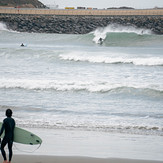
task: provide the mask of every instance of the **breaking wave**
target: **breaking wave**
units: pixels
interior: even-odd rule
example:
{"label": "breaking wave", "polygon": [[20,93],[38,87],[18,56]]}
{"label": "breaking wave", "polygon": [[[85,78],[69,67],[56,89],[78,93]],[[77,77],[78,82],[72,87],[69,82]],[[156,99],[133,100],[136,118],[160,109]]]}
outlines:
{"label": "breaking wave", "polygon": [[100,82],[96,81],[92,82],[82,81],[67,81],[43,80],[37,80],[17,79],[0,79],[0,89],[16,89],[35,90],[45,90],[64,91],[83,91],[105,93],[110,92],[115,93],[119,92],[120,93],[129,93],[134,92],[146,94],[151,94],[158,96],[162,96],[163,91],[163,87],[162,89],[161,86],[148,85],[146,86],[132,85],[120,83],[120,84],[105,82]]}
{"label": "breaking wave", "polygon": [[163,58],[157,57],[150,57],[144,58],[146,57],[139,58],[141,57],[132,58],[124,57],[121,55],[119,55],[123,57],[121,57],[111,56],[111,54],[99,55],[95,55],[93,56],[88,53],[77,52],[73,52],[68,54],[63,54],[59,55],[60,58],[64,60],[74,61],[76,62],[80,61],[83,62],[98,63],[115,64],[132,64],[136,65],[151,66],[163,66]]}
{"label": "breaking wave", "polygon": [[[134,26],[124,26],[117,24],[111,24],[106,27],[102,28],[98,28],[94,31],[92,33],[94,36],[93,41],[96,43],[98,43],[99,39],[100,38],[104,39],[102,40],[108,39],[106,38],[110,36],[108,34],[114,33],[114,37],[116,33],[118,34],[130,34],[130,36],[128,35],[128,39],[132,39],[131,36],[140,35],[138,36],[143,35],[151,35],[152,33],[152,31],[147,29],[132,27]],[[127,39],[127,36],[124,38]],[[112,37],[111,34],[110,37]]]}
{"label": "breaking wave", "polygon": [[[123,46],[127,47],[134,46],[149,46],[162,45],[163,38],[161,35],[157,35],[153,34],[151,30],[148,29],[138,28],[131,26],[124,26],[117,24],[111,24],[106,27],[97,28],[96,30],[87,34],[81,35],[61,34],[36,34],[36,35],[41,38],[36,41],[40,40],[41,44],[47,39],[47,38],[52,41],[48,42],[48,46],[52,46],[60,44],[64,44],[64,48],[67,44],[80,45],[85,45],[90,46],[98,44],[100,37],[104,40],[102,45],[105,46]],[[7,26],[2,22],[0,22],[0,32],[10,32],[10,34],[14,32],[22,34],[21,32],[13,31],[9,29],[7,29]]]}

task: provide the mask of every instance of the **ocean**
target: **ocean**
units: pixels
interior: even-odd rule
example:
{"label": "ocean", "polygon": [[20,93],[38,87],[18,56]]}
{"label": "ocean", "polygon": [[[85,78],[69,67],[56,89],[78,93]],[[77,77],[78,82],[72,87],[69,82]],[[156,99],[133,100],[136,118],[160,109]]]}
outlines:
{"label": "ocean", "polygon": [[[17,126],[24,127],[34,130],[35,128],[41,130],[59,130],[79,132],[93,132],[107,134],[114,134],[138,136],[142,136],[144,140],[152,137],[159,138],[155,140],[159,145],[157,151],[160,151],[160,160],[163,160],[161,154],[163,151],[163,144],[158,142],[163,139],[163,36],[154,34],[150,30],[114,24],[109,25],[103,28],[99,28],[92,32],[84,35],[62,34],[30,33],[24,33],[8,30],[5,24],[1,22],[0,25],[0,119],[3,120],[6,108],[11,108],[13,111],[13,117],[15,118]],[[102,45],[98,44],[99,37],[105,40]],[[19,46],[23,43],[24,47]]]}

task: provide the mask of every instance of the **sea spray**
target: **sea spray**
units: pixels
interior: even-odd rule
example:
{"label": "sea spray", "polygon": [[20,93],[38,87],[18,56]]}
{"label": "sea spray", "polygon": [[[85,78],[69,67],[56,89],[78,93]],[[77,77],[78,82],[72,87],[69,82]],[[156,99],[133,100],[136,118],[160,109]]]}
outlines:
{"label": "sea spray", "polygon": [[5,23],[0,22],[0,31],[8,31],[7,27]]}
{"label": "sea spray", "polygon": [[19,33],[21,33],[15,30],[13,30],[6,25],[6,23],[0,21],[0,31],[1,33],[4,32]]}

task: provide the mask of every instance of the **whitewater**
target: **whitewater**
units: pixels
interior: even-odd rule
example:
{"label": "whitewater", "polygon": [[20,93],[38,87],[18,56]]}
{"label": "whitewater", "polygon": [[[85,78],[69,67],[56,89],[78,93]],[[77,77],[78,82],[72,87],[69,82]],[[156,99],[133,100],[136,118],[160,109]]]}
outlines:
{"label": "whitewater", "polygon": [[[58,130],[85,132],[94,132],[108,134],[130,135],[126,140],[131,141],[130,137],[142,136],[144,141],[155,137],[155,144],[158,144],[163,138],[163,53],[163,35],[157,35],[146,29],[140,29],[130,26],[124,26],[113,24],[103,28],[99,28],[92,32],[84,35],[33,33],[23,33],[9,30],[4,23],[0,22],[0,119],[3,120],[5,108],[11,108],[14,113],[14,117],[18,126],[30,128],[32,131],[35,128],[48,130],[49,132],[53,129]],[[163,160],[161,154],[162,144],[154,152],[159,155],[159,160]],[[102,45],[98,44],[99,37],[104,40]],[[147,158],[152,157],[148,153]],[[23,43],[24,47],[19,46]],[[152,146],[156,149],[155,145]]]}

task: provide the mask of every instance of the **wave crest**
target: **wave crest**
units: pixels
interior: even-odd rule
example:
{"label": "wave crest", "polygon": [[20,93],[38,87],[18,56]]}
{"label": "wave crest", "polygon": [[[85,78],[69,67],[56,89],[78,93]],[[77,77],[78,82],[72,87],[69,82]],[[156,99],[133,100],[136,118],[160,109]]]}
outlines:
{"label": "wave crest", "polygon": [[65,91],[83,91],[105,93],[109,92],[116,93],[123,93],[121,92],[128,93],[135,92],[139,93],[142,92],[145,94],[155,95],[159,96],[162,95],[163,91],[163,87],[162,89],[161,86],[145,85],[143,87],[138,85],[132,85],[120,83],[119,84],[106,82],[107,81],[94,81],[90,82],[84,81],[66,81],[45,80],[41,80],[13,79],[0,79],[0,89],[12,89],[19,88],[17,89],[36,90],[46,90]]}
{"label": "wave crest", "polygon": [[113,57],[107,54],[105,55],[96,55],[92,56],[88,54],[77,52],[71,52],[73,53],[59,55],[60,59],[65,60],[73,61],[77,61],[94,63],[98,63],[115,64],[119,64],[117,63],[126,64],[142,65],[145,66],[163,66],[163,59],[159,57],[155,57],[141,58],[135,58],[119,57]]}

